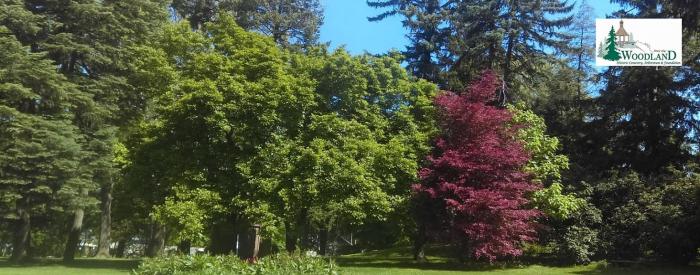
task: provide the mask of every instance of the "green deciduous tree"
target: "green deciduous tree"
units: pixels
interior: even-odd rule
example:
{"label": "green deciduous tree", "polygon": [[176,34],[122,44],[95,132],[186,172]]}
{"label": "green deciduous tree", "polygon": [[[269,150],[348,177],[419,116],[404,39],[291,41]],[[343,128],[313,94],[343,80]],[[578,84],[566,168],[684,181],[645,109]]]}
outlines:
{"label": "green deciduous tree", "polygon": [[132,137],[129,150],[132,161],[127,171],[127,189],[133,189],[133,195],[143,197],[143,210],[177,208],[172,199],[169,208],[167,198],[177,198],[175,186],[185,186],[190,190],[206,190],[220,197],[223,212],[212,214],[213,222],[204,226],[204,230],[211,232],[211,249],[215,252],[230,252],[234,247],[216,247],[233,242],[222,241],[254,224],[261,224],[263,233],[279,245],[285,239],[290,250],[300,246],[309,250],[311,235],[318,231],[321,237],[336,234],[346,227],[357,227],[368,221],[382,221],[399,206],[407,203],[408,184],[414,180],[419,161],[428,150],[427,139],[433,131],[430,99],[437,89],[434,85],[411,78],[400,64],[400,57],[394,53],[378,57],[366,55],[353,57],[343,50],[330,53],[324,48],[312,48],[306,55],[281,49],[269,38],[237,27],[232,16],[223,15],[196,32],[185,24],[172,25],[145,51],[151,54],[138,64],[142,71],[152,71],[151,66],[162,67],[162,73],[145,75],[144,86],[155,93],[152,112]]}
{"label": "green deciduous tree", "polygon": [[[221,197],[224,210],[222,215],[215,215],[214,220],[231,220],[241,229],[255,221],[245,219],[259,217],[253,214],[265,211],[266,206],[253,204],[256,195],[264,191],[258,186],[247,184],[238,165],[256,155],[274,135],[298,132],[304,118],[299,111],[308,110],[313,101],[312,87],[308,78],[292,76],[290,67],[285,61],[287,54],[279,50],[273,41],[259,34],[248,32],[237,26],[232,17],[223,15],[214,23],[206,24],[203,30],[193,31],[185,24],[169,26],[153,44],[152,57],[141,63],[143,71],[150,71],[152,65],[161,66],[165,74],[147,74],[162,85],[152,87],[157,93],[153,100],[154,107],[148,115],[149,121],[143,123],[130,148],[132,160],[127,185],[154,191],[143,198],[145,211],[152,211],[153,207],[163,204],[166,197],[170,196],[174,186],[182,184],[190,189],[205,188]],[[230,252],[233,248],[230,243],[214,238],[212,244],[228,246],[214,252]],[[235,230],[228,228],[227,232],[235,234]]]}

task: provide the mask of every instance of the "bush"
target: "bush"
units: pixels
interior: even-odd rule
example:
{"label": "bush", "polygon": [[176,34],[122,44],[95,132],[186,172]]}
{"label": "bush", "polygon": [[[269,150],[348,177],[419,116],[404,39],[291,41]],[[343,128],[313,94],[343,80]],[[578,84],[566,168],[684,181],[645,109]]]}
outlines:
{"label": "bush", "polygon": [[272,255],[263,258],[254,264],[250,264],[240,259],[236,256],[213,256],[207,255],[185,256],[181,255],[146,259],[139,266],[132,274],[137,275],[156,275],[189,274],[207,275],[222,274],[337,274],[337,269],[333,262],[321,257],[312,257],[297,255],[280,254]]}

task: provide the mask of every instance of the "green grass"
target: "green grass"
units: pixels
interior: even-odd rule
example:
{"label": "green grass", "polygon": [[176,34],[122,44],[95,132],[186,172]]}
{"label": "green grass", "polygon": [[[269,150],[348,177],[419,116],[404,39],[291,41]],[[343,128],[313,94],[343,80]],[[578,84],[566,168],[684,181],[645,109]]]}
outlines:
{"label": "green grass", "polygon": [[413,261],[408,248],[399,248],[340,256],[336,261],[340,267],[343,274],[459,274],[483,274],[526,275],[533,274],[540,275],[569,274],[592,275],[681,275],[700,274],[700,266],[645,266],[624,268],[620,267],[610,267],[603,263],[595,263],[583,266],[569,266],[565,267],[534,265],[515,265],[461,264],[456,262],[445,247],[434,247],[427,250],[427,255],[435,255],[428,257],[429,263],[417,263]]}
{"label": "green grass", "polygon": [[[569,274],[588,275],[681,275],[700,274],[700,266],[688,266],[684,267],[672,266],[651,266],[624,268],[618,267],[611,267],[602,263],[596,263],[584,266],[576,266],[560,267],[537,265],[499,265],[477,264],[460,264],[452,260],[447,249],[435,247],[428,250],[429,259],[429,263],[420,264],[412,261],[408,248],[401,248],[369,252],[340,256],[336,261],[339,266],[342,274],[437,274],[441,275],[454,274],[470,274],[539,275]],[[73,264],[64,264],[58,259],[44,259],[20,265],[14,265],[0,258],[0,274],[27,275],[49,274],[53,275],[112,274],[120,274],[125,275],[138,265],[139,260],[105,259],[77,259]]]}
{"label": "green grass", "polygon": [[122,275],[127,274],[138,265],[139,260],[113,259],[76,259],[74,263],[66,264],[62,263],[60,259],[42,259],[33,261],[29,263],[23,263],[19,265],[8,262],[7,259],[0,259],[0,274],[25,275],[79,275],[96,274],[115,275],[117,274]]}

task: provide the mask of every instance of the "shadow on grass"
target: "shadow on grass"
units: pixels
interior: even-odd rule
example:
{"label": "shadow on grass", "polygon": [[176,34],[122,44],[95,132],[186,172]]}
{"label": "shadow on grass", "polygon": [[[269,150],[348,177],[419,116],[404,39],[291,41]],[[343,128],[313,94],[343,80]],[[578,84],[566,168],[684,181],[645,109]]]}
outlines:
{"label": "shadow on grass", "polygon": [[493,264],[474,262],[461,263],[457,261],[452,257],[453,253],[448,246],[433,246],[426,249],[427,255],[433,255],[428,257],[428,262],[422,263],[415,262],[410,254],[410,248],[406,247],[393,248],[384,250],[366,251],[368,252],[340,256],[334,260],[340,267],[394,268],[401,269],[436,270],[449,271],[486,271],[504,269],[514,269],[526,267],[518,263],[497,263]]}
{"label": "shadow on grass", "polygon": [[61,266],[73,268],[96,269],[107,269],[123,271],[130,271],[136,268],[140,262],[140,260],[130,259],[105,259],[83,258],[75,259],[73,262],[65,263],[60,259],[54,258],[41,258],[33,259],[19,263],[12,263],[6,258],[0,258],[0,268],[7,267],[40,267]]}
{"label": "shadow on grass", "polygon": [[421,263],[406,261],[380,261],[382,260],[366,261],[350,260],[342,258],[337,258],[336,262],[341,268],[346,267],[386,268],[407,269],[429,270],[452,271],[484,271],[497,270],[507,268],[519,268],[516,266],[504,266],[480,264],[465,264],[450,262],[433,262]]}

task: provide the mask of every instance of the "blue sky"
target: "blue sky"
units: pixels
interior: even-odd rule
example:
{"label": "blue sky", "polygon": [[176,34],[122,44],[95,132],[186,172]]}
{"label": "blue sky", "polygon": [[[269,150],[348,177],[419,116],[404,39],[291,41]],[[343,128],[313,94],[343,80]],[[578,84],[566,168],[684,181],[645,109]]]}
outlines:
{"label": "blue sky", "polygon": [[[409,41],[405,38],[406,31],[402,26],[400,17],[396,16],[377,22],[369,22],[366,17],[377,15],[381,11],[368,7],[365,0],[321,0],[324,10],[324,23],[321,28],[321,42],[330,42],[332,49],[344,45],[348,51],[354,54],[360,54],[366,51],[370,53],[383,53],[391,49],[403,50]],[[595,10],[597,18],[605,18],[605,16],[620,8],[617,4],[611,4],[605,0],[589,0],[588,2]]]}

